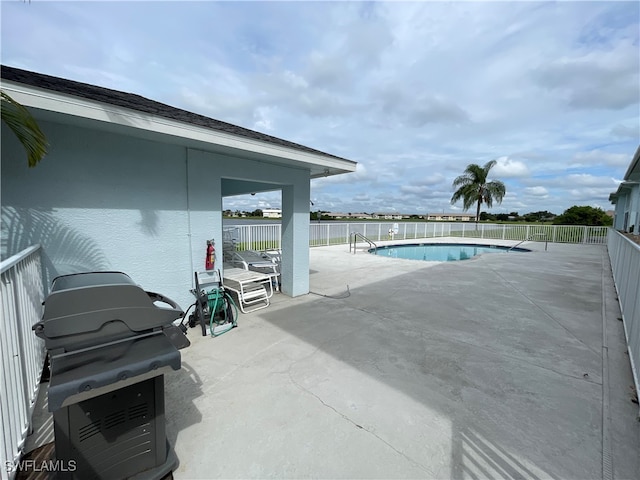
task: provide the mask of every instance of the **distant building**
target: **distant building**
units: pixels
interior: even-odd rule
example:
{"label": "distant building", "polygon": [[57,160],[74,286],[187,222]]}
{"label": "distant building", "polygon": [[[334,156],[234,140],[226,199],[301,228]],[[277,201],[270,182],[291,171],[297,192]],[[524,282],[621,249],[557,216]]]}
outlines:
{"label": "distant building", "polygon": [[327,213],[322,214],[329,217],[335,219],[373,219],[372,215],[365,213],[346,213],[332,212]]}
{"label": "distant building", "polygon": [[323,217],[324,216],[330,217],[334,219],[352,219],[369,220],[374,219],[397,220],[407,219],[414,218],[424,218],[424,216],[404,214],[394,213],[375,213],[371,214],[365,213],[349,213],[331,212],[329,213],[323,213]]}
{"label": "distant building", "polygon": [[475,220],[475,216],[468,213],[437,213],[433,214],[427,214],[427,220],[432,221],[460,221],[467,222]]}
{"label": "distant building", "polygon": [[262,209],[263,218],[281,218],[282,216],[282,210],[280,209]]}
{"label": "distant building", "polygon": [[406,218],[410,217],[408,215],[406,216],[402,214],[394,213],[379,213],[378,212],[377,217],[374,216],[374,218],[381,218],[388,220],[395,219],[400,220],[406,217]]}

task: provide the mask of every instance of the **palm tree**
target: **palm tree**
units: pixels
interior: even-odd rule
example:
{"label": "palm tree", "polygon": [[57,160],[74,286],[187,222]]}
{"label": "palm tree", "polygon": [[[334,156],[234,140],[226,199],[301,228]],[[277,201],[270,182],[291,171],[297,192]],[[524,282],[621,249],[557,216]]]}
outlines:
{"label": "palm tree", "polygon": [[489,209],[495,200],[499,205],[506,193],[506,187],[502,182],[497,180],[487,181],[489,171],[497,164],[496,160],[491,160],[482,167],[476,164],[469,164],[462,175],[458,176],[453,182],[453,188],[457,188],[451,199],[451,205],[455,204],[458,200],[463,199],[463,210],[468,210],[472,205],[477,204],[476,219],[476,225],[479,221],[482,202],[486,204]]}
{"label": "palm tree", "polygon": [[47,143],[46,138],[33,117],[25,107],[11,98],[9,95],[4,92],[0,91],[1,107],[1,119],[13,132],[26,150],[29,167],[35,167],[39,162],[47,154]]}

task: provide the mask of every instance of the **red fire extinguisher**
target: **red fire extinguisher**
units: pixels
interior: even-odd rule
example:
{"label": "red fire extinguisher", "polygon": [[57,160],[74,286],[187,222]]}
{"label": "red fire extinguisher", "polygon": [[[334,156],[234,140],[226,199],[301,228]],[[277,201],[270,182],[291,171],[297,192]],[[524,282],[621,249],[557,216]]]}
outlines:
{"label": "red fire extinguisher", "polygon": [[207,246],[205,266],[206,270],[212,270],[214,269],[215,259],[215,252],[214,241],[212,240],[207,240]]}

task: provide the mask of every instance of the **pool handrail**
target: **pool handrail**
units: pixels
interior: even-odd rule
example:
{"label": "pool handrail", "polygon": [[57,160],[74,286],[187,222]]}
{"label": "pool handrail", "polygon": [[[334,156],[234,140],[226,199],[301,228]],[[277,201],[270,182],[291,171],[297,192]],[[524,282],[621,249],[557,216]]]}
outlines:
{"label": "pool handrail", "polygon": [[353,240],[353,251],[354,255],[356,252],[356,248],[357,238],[359,237],[363,240],[369,243],[370,247],[373,247],[374,249],[375,254],[377,254],[377,244],[362,234],[358,232],[351,232],[349,236],[349,252],[351,252],[352,238]]}
{"label": "pool handrail", "polygon": [[512,246],[507,250],[508,252],[514,249],[519,246],[519,245],[536,237],[540,237],[541,236],[545,237],[545,251],[547,251],[548,245],[548,238],[546,234],[544,233],[534,233],[529,236],[523,240]]}

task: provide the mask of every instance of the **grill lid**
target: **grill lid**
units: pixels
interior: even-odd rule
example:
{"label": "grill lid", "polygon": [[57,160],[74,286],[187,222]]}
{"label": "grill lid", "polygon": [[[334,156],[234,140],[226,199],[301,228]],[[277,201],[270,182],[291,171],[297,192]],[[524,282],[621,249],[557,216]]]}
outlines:
{"label": "grill lid", "polygon": [[[159,294],[146,291],[139,286],[127,275],[121,272],[89,272],[61,276],[54,279],[50,295],[45,300],[42,320],[34,325],[35,334],[44,339],[48,349],[62,348],[67,351],[116,340],[171,325],[173,321],[182,316],[183,312],[175,302]],[[153,302],[162,302],[170,307],[160,307]]]}

